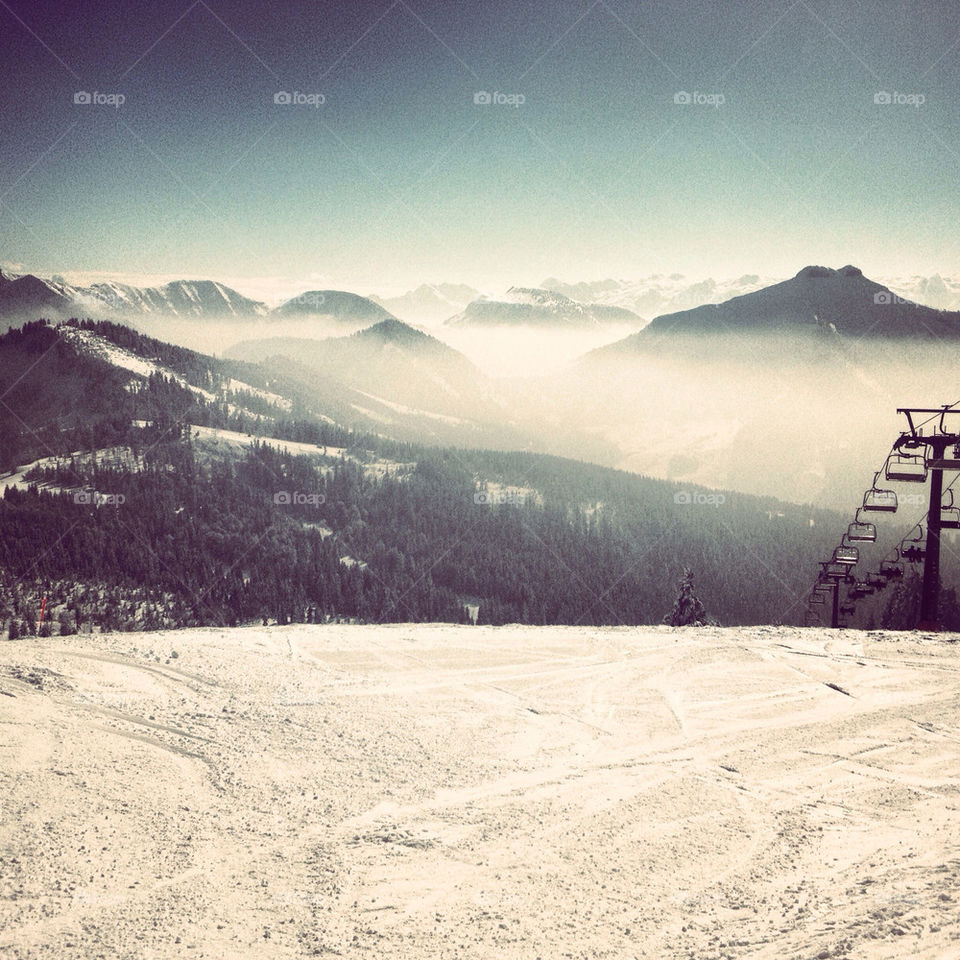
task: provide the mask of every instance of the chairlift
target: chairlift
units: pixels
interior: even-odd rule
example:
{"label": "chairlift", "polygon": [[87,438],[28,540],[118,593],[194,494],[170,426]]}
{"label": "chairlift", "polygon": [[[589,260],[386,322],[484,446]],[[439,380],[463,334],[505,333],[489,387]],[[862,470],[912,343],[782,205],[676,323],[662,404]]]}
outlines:
{"label": "chairlift", "polygon": [[872,523],[856,520],[848,525],[847,536],[847,540],[858,542],[875,542],[877,538],[877,530],[876,525]]}
{"label": "chairlift", "polygon": [[927,476],[927,467],[925,458],[921,455],[899,454],[890,455],[887,461],[885,471],[885,478],[889,481],[912,482],[925,483]]}
{"label": "chairlift", "polygon": [[860,581],[856,581],[849,593],[850,597],[855,599],[874,594],[874,587],[866,580],[862,580]]}
{"label": "chairlift", "polygon": [[834,563],[842,564],[851,566],[856,564],[859,560],[859,548],[842,544],[835,548],[833,559]]}
{"label": "chairlift", "polygon": [[941,516],[940,525],[941,529],[954,530],[960,530],[960,508],[951,506],[946,508],[941,508]]}
{"label": "chairlift", "polygon": [[904,561],[912,563],[919,563],[923,561],[926,552],[920,547],[916,546],[914,547],[907,547],[901,551],[901,555]]}
{"label": "chairlift", "polygon": [[896,512],[898,505],[897,493],[893,490],[877,488],[877,483],[880,475],[878,471],[874,476],[874,480],[870,489],[866,491],[863,499],[862,510],[870,512],[885,512],[892,513]]}
{"label": "chairlift", "polygon": [[814,591],[809,598],[809,604],[825,604],[826,600],[826,595],[819,591],[815,590]]}
{"label": "chairlift", "polygon": [[902,579],[904,575],[904,568],[900,558],[900,552],[898,548],[895,553],[895,558],[890,560],[883,560],[880,565],[879,571],[880,575],[888,581]]}
{"label": "chairlift", "polygon": [[873,591],[882,590],[886,588],[888,584],[886,578],[882,575],[878,573],[874,573],[868,575],[865,579],[867,584],[870,586]]}
{"label": "chairlift", "polygon": [[866,511],[875,512],[885,512],[892,513],[896,512],[898,505],[897,495],[895,491],[887,489],[872,488],[865,493],[863,501],[862,509]]}
{"label": "chairlift", "polygon": [[855,604],[851,603],[844,603],[840,605],[839,610],[840,614],[847,615],[853,615],[856,613],[856,609]]}
{"label": "chairlift", "polygon": [[911,528],[910,533],[915,535],[904,536],[900,544],[901,553],[904,546],[909,544],[920,545],[924,544],[925,536],[922,521],[917,523]]}

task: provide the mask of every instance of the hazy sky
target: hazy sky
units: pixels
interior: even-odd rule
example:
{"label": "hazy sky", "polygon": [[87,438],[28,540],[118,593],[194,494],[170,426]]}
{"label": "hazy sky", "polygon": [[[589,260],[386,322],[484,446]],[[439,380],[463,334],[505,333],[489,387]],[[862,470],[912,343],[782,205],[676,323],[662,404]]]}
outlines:
{"label": "hazy sky", "polygon": [[[397,0],[264,4],[238,0],[75,0],[71,3],[0,0],[0,260],[40,273],[215,277],[262,294],[266,285],[320,285],[387,293],[428,281],[463,281],[488,290],[554,275],[573,280],[679,271],[692,276],[791,275],[806,263],[857,264],[870,276],[960,271],[960,65],[958,4],[803,0],[638,3],[633,0]],[[275,104],[276,93],[300,94],[301,103]],[[104,102],[74,103],[81,90]],[[502,95],[476,104],[477,92]]]}

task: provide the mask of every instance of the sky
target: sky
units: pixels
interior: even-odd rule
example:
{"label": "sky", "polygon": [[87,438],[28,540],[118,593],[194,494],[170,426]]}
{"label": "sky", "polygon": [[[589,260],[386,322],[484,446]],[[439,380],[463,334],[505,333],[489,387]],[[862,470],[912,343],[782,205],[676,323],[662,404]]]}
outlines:
{"label": "sky", "polygon": [[790,276],[806,264],[856,264],[869,276],[960,275],[960,97],[960,22],[954,2],[727,0],[723,3],[619,0],[395,0],[267,4],[238,0],[72,0],[0,0],[0,265],[71,279],[217,278],[252,296],[326,286],[389,295],[428,282],[462,282],[491,291],[552,276],[572,281],[680,272],[691,277]]}

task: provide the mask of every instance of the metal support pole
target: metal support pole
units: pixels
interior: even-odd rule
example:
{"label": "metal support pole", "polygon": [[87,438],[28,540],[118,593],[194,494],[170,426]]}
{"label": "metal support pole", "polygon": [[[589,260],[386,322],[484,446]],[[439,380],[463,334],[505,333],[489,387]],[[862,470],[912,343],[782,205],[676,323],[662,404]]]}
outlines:
{"label": "metal support pole", "polygon": [[839,625],[839,607],[840,585],[840,581],[835,579],[834,584],[832,603],[832,609],[831,626],[833,629],[837,629]]}
{"label": "metal support pole", "polygon": [[940,575],[939,570],[940,550],[942,488],[942,469],[934,468],[930,470],[931,482],[925,549],[921,607],[918,629],[932,631],[939,631],[938,611],[940,588]]}

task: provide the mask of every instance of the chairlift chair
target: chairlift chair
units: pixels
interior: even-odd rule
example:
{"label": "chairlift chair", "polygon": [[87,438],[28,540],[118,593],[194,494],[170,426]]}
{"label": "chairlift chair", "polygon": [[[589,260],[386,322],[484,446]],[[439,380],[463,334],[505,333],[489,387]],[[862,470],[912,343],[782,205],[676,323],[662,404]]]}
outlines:
{"label": "chairlift chair", "polygon": [[883,560],[880,565],[879,571],[880,575],[888,581],[902,579],[904,575],[904,568],[900,558],[900,551],[897,549],[895,558],[890,560]]}
{"label": "chairlift chair", "polygon": [[921,455],[899,454],[892,454],[887,461],[885,471],[885,478],[889,481],[912,482],[925,483],[927,476],[927,467],[925,458]]}
{"label": "chairlift chair", "polygon": [[863,500],[862,509],[869,512],[875,512],[896,513],[898,505],[897,495],[894,490],[884,489],[873,487],[865,492]]}
{"label": "chairlift chair", "polygon": [[919,563],[924,559],[925,553],[923,548],[919,546],[910,546],[901,549],[901,556],[904,561],[912,563]]}
{"label": "chairlift chair", "polygon": [[851,566],[856,565],[859,560],[859,547],[842,544],[835,548],[832,562]]}
{"label": "chairlift chair", "polygon": [[809,598],[809,604],[821,605],[826,603],[826,596],[821,592],[815,589]]}
{"label": "chairlift chair", "polygon": [[847,536],[848,540],[856,542],[875,542],[877,538],[877,529],[875,524],[856,520],[848,525]]}
{"label": "chairlift chair", "polygon": [[840,605],[839,612],[844,615],[854,615],[856,611],[856,606],[852,603],[845,603]]}
{"label": "chairlift chair", "polygon": [[951,506],[946,508],[941,508],[941,518],[940,525],[941,529],[954,530],[960,530],[960,508]]}

